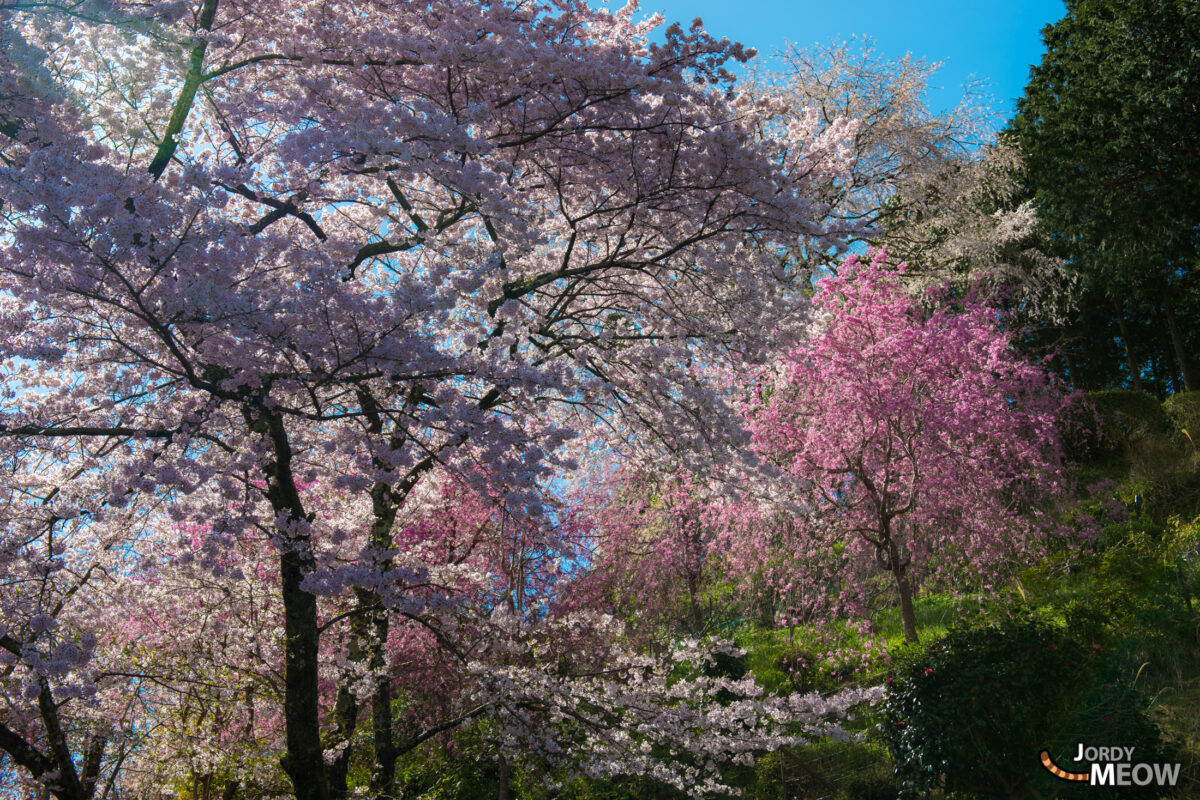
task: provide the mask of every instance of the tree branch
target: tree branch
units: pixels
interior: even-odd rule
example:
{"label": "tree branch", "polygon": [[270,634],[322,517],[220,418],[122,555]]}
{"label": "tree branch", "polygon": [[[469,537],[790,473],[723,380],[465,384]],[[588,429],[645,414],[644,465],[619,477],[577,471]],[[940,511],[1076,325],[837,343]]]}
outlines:
{"label": "tree branch", "polygon": [[[204,79],[203,71],[203,62],[208,40],[203,39],[193,47],[190,57],[190,66],[179,96],[173,109],[163,138],[148,169],[156,181],[160,178],[178,146],[178,136],[182,131],[188,115],[194,103],[196,91]],[[198,28],[206,32],[210,31],[216,14],[219,0],[204,0],[198,22]]]}

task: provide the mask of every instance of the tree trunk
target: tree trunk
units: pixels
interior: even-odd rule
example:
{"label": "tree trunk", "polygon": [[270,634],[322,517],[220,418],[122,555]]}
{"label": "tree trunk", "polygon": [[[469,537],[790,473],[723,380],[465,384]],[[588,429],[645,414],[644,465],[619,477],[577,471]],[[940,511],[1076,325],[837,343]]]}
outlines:
{"label": "tree trunk", "polygon": [[1068,353],[1064,351],[1061,355],[1061,359],[1063,364],[1063,374],[1066,379],[1067,385],[1072,388],[1078,388],[1080,375],[1078,370],[1075,366],[1073,360]]}
{"label": "tree trunk", "polygon": [[81,780],[84,799],[94,797],[97,783],[103,763],[103,758],[108,742],[107,736],[99,732],[95,732],[91,735],[84,758]]}
{"label": "tree trunk", "polygon": [[51,688],[47,679],[43,675],[39,680],[40,688],[38,699],[39,708],[47,736],[48,745],[59,774],[55,782],[61,791],[55,792],[59,797],[84,800],[83,788],[78,776],[70,750],[67,736],[62,727],[58,714],[58,705],[54,702]]}
{"label": "tree trunk", "polygon": [[901,616],[905,640],[914,644],[919,642],[916,626],[913,602],[913,592],[905,567],[895,567],[894,574],[900,599]]}
{"label": "tree trunk", "polygon": [[1186,612],[1193,627],[1193,631],[1199,645],[1200,643],[1200,622],[1197,617],[1192,601],[1191,592],[1186,578],[1184,569],[1181,564],[1177,564],[1176,571],[1179,587],[1185,603]]}
{"label": "tree trunk", "polygon": [[1134,355],[1128,325],[1123,308],[1118,305],[1116,309],[1119,329],[1127,367],[1130,373],[1132,386],[1135,390],[1142,391],[1142,386],[1140,375],[1141,370]]}
{"label": "tree trunk", "polygon": [[688,578],[687,582],[689,598],[689,605],[691,621],[692,634],[698,636],[702,633],[703,625],[703,616],[699,600],[698,579],[693,575]]}
{"label": "tree trunk", "polygon": [[[315,568],[308,538],[291,530],[278,532],[276,546],[279,552],[285,639],[284,709],[286,753],[282,766],[292,782],[296,800],[329,800],[320,735],[318,646],[319,634],[316,597],[302,588],[303,579]],[[267,497],[276,514],[290,523],[309,522],[295,484],[295,477],[291,468],[292,451],[282,417],[259,405],[247,404],[242,411],[251,431],[264,435],[270,446],[272,456],[263,462],[262,469],[268,480]]]}
{"label": "tree trunk", "polygon": [[758,606],[758,624],[765,629],[773,629],[775,626],[776,608],[776,599],[774,591],[766,587],[764,582],[760,582],[760,592]]}
{"label": "tree trunk", "polygon": [[[345,745],[328,767],[327,776],[331,800],[344,800],[348,794],[348,775],[351,752],[350,744],[357,726],[359,704],[350,684],[354,677],[352,670],[350,677],[343,676],[340,681],[334,707],[334,717],[337,727],[339,745]],[[360,616],[352,617],[350,640],[348,644],[348,659],[353,666],[364,660],[362,643],[364,638],[365,625]]]}
{"label": "tree trunk", "polygon": [[375,762],[371,780],[371,789],[374,794],[389,796],[394,782],[396,755],[394,741],[391,686],[385,669],[386,657],[384,650],[389,630],[389,619],[386,611],[377,611],[374,616],[374,635],[370,641],[370,666],[374,674],[382,676],[376,683],[372,697],[372,724]]}
{"label": "tree trunk", "polygon": [[509,800],[510,786],[509,766],[504,756],[500,755],[498,765],[498,800]]}
{"label": "tree trunk", "polygon": [[[893,533],[893,517],[884,517],[879,532],[879,539],[875,544],[880,565],[883,569],[891,571],[895,579],[900,601],[901,618],[905,639],[909,643],[918,643],[913,600],[914,589],[906,572],[911,559],[901,557],[900,547]],[[905,524],[901,521],[895,524],[901,528]]]}
{"label": "tree trunk", "polygon": [[[376,680],[372,695],[372,721],[374,760],[370,785],[375,796],[388,796],[394,783],[395,765],[394,726],[391,689],[387,672],[385,648],[389,632],[389,612],[382,608],[382,599],[375,592],[361,591],[358,598],[360,607],[370,606],[373,610],[369,612],[370,634],[366,639],[368,665]],[[399,501],[385,482],[376,482],[371,491],[374,520],[370,535],[371,546],[381,553],[391,549],[394,543],[393,530]],[[387,574],[393,567],[392,560],[386,559],[380,565],[380,570]],[[377,417],[372,418],[372,432],[382,430]],[[400,448],[400,441],[394,436],[388,445],[394,450]],[[376,458],[377,469],[386,467]]]}
{"label": "tree trunk", "polygon": [[1173,303],[1168,297],[1164,306],[1164,312],[1175,356],[1184,385],[1185,391],[1194,391],[1200,388],[1200,382],[1194,372],[1189,354],[1178,325]]}
{"label": "tree trunk", "polygon": [[320,740],[317,605],[315,596],[303,590],[301,584],[310,566],[302,555],[293,548],[281,553],[280,558],[285,625],[285,680],[284,703],[286,751],[284,768],[292,782],[297,800],[327,800],[323,753]]}

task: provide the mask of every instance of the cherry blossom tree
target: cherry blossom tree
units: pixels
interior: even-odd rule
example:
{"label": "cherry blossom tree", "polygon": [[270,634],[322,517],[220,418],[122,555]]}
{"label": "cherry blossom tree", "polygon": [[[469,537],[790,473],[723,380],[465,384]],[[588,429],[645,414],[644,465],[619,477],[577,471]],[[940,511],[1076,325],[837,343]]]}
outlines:
{"label": "cherry blossom tree", "polygon": [[[744,408],[756,450],[786,477],[800,510],[795,522],[794,579],[803,582],[825,580],[829,570],[840,571],[841,603],[852,606],[866,578],[878,571],[891,575],[899,597],[905,638],[917,641],[912,585],[917,577],[964,575],[983,583],[1017,559],[1035,555],[1049,525],[1045,510],[1030,500],[1059,493],[1064,482],[1056,423],[1065,400],[1044,370],[1017,357],[1002,314],[979,299],[946,297],[933,312],[925,312],[902,291],[901,276],[885,267],[886,253],[878,252],[866,264],[850,258],[838,276],[821,280],[814,302],[818,316],[812,338],[783,356],[776,372],[765,374]],[[831,557],[835,561],[824,570],[812,569]]]}
{"label": "cherry blossom tree", "polygon": [[702,635],[713,621],[711,589],[714,577],[712,509],[692,476],[682,472],[665,476],[626,462],[593,478],[570,498],[569,519],[586,557],[588,569],[576,579],[571,593],[556,602],[571,608],[606,608],[622,619],[642,638],[652,638],[666,630]]}
{"label": "cherry blossom tree", "polygon": [[1037,214],[1022,185],[1023,162],[1013,143],[999,140],[965,157],[946,158],[922,182],[899,189],[893,210],[884,223],[882,239],[893,262],[907,264],[905,281],[912,296],[919,298],[931,289],[951,284],[961,291],[984,283],[1005,296],[1005,304],[1030,325],[1062,324],[1079,297],[1080,285],[1061,258],[1048,254],[1052,247],[1039,229]]}
{"label": "cherry blossom tree", "polygon": [[[779,255],[796,246],[828,248],[821,185],[844,174],[845,126],[792,125],[771,140],[752,135],[769,109],[756,100],[728,97],[727,62],[747,57],[739,46],[673,25],[654,43],[657,18],[636,22],[636,6],[597,12],[581,0],[463,3],[32,2],[1,0],[0,22],[0,340],[4,341],[0,439],[4,467],[3,646],[7,704],[0,714],[0,749],[59,798],[87,800],[131,751],[112,744],[138,728],[118,711],[143,696],[148,668],[133,679],[120,646],[89,660],[100,634],[128,620],[110,585],[138,577],[158,541],[196,530],[200,563],[227,571],[221,553],[243,547],[272,563],[271,580],[222,577],[220,592],[272,585],[278,617],[276,679],[284,771],[296,797],[323,800],[347,795],[342,743],[371,726],[371,790],[385,792],[401,748],[482,713],[467,707],[425,729],[395,716],[388,649],[413,625],[452,656],[463,628],[450,595],[485,596],[467,568],[426,541],[420,517],[444,474],[500,507],[536,519],[553,471],[573,465],[572,430],[599,423],[615,436],[687,450],[737,441],[728,398],[696,375],[696,368],[761,357],[769,345],[796,340],[805,320],[779,277]],[[509,558],[488,579],[513,597],[513,619],[551,552],[535,542],[491,549]],[[249,654],[236,648],[207,657],[159,656],[213,676]],[[500,667],[485,659],[458,687],[465,698]],[[488,511],[487,536],[508,542]],[[513,693],[525,678],[490,683]],[[191,638],[213,636],[208,617]]]}
{"label": "cherry blossom tree", "polygon": [[[940,65],[909,56],[891,60],[878,54],[869,40],[837,41],[805,47],[790,44],[778,55],[782,65],[778,71],[757,70],[750,79],[750,92],[775,101],[772,114],[763,122],[763,129],[772,134],[786,130],[789,125],[833,127],[843,119],[854,120],[852,151],[854,158],[846,179],[823,187],[830,211],[853,239],[875,243],[896,216],[920,213],[928,200],[921,187],[944,181],[946,163],[970,160],[979,147],[989,141],[995,120],[980,85],[967,85],[957,106],[939,113],[928,106],[924,97]],[[836,267],[839,257],[820,251],[806,251],[802,254],[812,267]]]}
{"label": "cherry blossom tree", "polygon": [[[995,138],[996,119],[983,85],[968,84],[955,107],[937,112],[926,104],[925,94],[940,65],[911,57],[884,58],[866,40],[799,47],[791,44],[779,55],[783,66],[776,72],[758,71],[752,77],[749,91],[777,103],[763,123],[763,131],[780,132],[797,123],[825,128],[845,119],[854,120],[851,166],[846,179],[826,185],[824,198],[848,237],[887,249],[894,259],[909,263],[908,281],[917,297],[929,288],[952,282],[961,287],[985,281],[1010,291],[1026,318],[1060,323],[1078,291],[1062,260],[1048,254],[1048,245],[1037,233],[1037,216],[1021,185],[1022,160],[1013,144]],[[808,249],[792,253],[802,265],[836,270],[840,254]]]}

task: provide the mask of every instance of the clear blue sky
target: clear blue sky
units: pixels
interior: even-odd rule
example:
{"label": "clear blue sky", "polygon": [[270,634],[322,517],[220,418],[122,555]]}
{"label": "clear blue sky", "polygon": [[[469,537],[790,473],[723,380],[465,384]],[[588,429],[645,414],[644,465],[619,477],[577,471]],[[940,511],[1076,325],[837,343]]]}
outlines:
{"label": "clear blue sky", "polygon": [[[961,95],[962,84],[972,75],[987,81],[998,113],[1006,117],[1012,114],[1014,99],[1023,93],[1030,65],[1039,62],[1043,48],[1039,33],[1044,25],[1057,21],[1066,13],[1061,0],[641,0],[642,13],[662,12],[668,21],[686,24],[699,15],[709,33],[754,47],[766,58],[789,41],[802,46],[855,36],[870,36],[882,55],[893,57],[909,54],[945,64],[935,76],[929,102],[934,109],[950,108]],[[620,7],[622,0],[611,0],[609,7]]]}

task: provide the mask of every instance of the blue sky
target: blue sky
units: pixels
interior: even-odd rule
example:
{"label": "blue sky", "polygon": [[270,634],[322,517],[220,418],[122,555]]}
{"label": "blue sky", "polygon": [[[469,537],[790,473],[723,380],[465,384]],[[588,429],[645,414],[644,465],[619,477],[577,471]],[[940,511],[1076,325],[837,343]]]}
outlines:
{"label": "blue sky", "polygon": [[[936,110],[953,106],[971,74],[988,82],[997,112],[1006,117],[1013,112],[1013,101],[1023,93],[1030,65],[1039,61],[1043,48],[1039,32],[1044,25],[1057,21],[1066,13],[1061,0],[811,0],[642,0],[642,13],[662,12],[669,22],[678,20],[686,25],[699,15],[711,34],[737,40],[767,56],[788,42],[804,46],[852,36],[870,36],[881,54],[892,58],[906,53],[945,64],[934,77],[929,103]],[[620,0],[612,0],[609,7],[620,7]]]}

